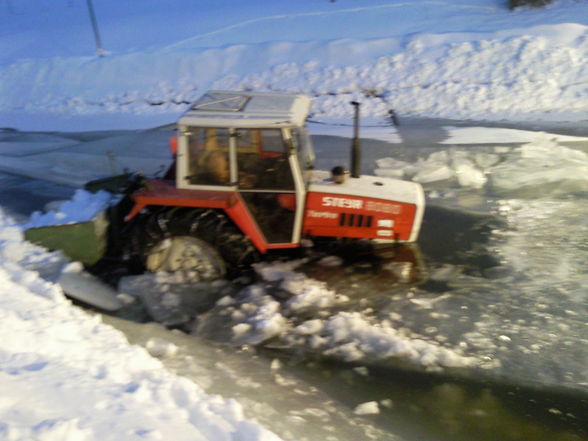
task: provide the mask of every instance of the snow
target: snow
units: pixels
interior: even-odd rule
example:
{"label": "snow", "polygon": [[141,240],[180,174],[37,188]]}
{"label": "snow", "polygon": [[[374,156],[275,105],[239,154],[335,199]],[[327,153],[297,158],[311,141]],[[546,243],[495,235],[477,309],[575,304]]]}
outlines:
{"label": "snow", "polygon": [[[54,259],[54,255],[22,241],[18,227],[0,211],[0,253],[3,257],[0,261],[0,330],[6,337],[0,343],[0,387],[3,391],[0,412],[2,436],[8,440],[119,440],[122,436],[131,440],[153,439],[222,440],[238,439],[266,441],[279,439],[276,435],[243,417],[242,407],[234,400],[208,395],[192,381],[171,374],[143,348],[129,345],[123,334],[102,323],[99,315],[91,315],[71,306],[58,285],[40,277],[38,273],[29,269],[33,254],[36,261]],[[174,348],[154,339],[148,343],[148,349],[157,356],[172,356]]]}
{"label": "snow", "polygon": [[464,356],[459,348],[446,348],[433,341],[427,341],[420,336],[407,334],[394,327],[388,322],[376,322],[369,316],[369,312],[347,312],[338,310],[349,303],[348,297],[329,289],[325,283],[312,279],[294,269],[303,262],[296,261],[279,264],[257,264],[256,269],[266,281],[251,285],[237,293],[233,299],[222,298],[204,318],[200,317],[194,333],[202,335],[209,333],[217,339],[222,333],[218,326],[230,327],[231,334],[228,338],[239,344],[266,344],[279,347],[287,347],[292,351],[310,352],[314,355],[351,362],[376,362],[394,359],[414,368],[435,371],[445,367],[455,368],[481,365],[482,361],[472,357]]}
{"label": "snow", "polygon": [[38,227],[71,224],[81,222],[91,221],[102,211],[106,209],[113,201],[113,195],[106,191],[100,191],[96,193],[91,193],[81,189],[76,191],[71,201],[65,201],[59,205],[58,210],[51,210],[44,212],[37,211],[32,214],[29,222],[22,227],[26,229]]}

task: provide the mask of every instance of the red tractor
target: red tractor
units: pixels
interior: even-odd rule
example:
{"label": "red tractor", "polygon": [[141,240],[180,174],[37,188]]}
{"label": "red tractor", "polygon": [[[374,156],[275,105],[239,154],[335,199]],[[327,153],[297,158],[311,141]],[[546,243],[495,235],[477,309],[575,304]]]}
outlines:
{"label": "red tractor", "polygon": [[310,99],[302,95],[232,91],[210,91],[193,104],[179,119],[177,136],[172,144],[174,162],[163,178],[146,180],[136,189],[128,193],[133,203],[121,218],[119,231],[129,231],[124,248],[150,271],[194,270],[203,273],[223,274],[229,269],[250,265],[261,254],[274,250],[297,248],[308,238],[341,238],[364,239],[387,243],[414,242],[417,238],[424,211],[424,192],[418,183],[373,176],[359,176],[359,140],[354,139],[351,176],[343,167],[335,167],[332,172],[313,170],[314,155],[305,122],[311,104]]}

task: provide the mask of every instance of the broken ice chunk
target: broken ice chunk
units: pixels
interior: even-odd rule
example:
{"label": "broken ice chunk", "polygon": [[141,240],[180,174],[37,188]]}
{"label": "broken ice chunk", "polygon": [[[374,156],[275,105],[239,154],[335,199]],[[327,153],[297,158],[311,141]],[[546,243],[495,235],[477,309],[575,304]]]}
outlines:
{"label": "broken ice chunk", "polygon": [[380,411],[378,402],[374,401],[370,401],[372,402],[366,402],[358,405],[354,410],[354,414],[359,415],[366,415],[379,414]]}

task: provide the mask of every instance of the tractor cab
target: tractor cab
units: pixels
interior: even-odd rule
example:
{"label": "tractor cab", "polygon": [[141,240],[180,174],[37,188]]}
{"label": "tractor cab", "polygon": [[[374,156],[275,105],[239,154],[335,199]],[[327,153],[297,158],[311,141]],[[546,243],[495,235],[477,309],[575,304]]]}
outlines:
{"label": "tractor cab", "polygon": [[179,121],[179,138],[176,168],[176,186],[180,189],[236,192],[270,248],[278,244],[295,244],[299,242],[307,184],[314,157],[308,136],[304,127],[304,122],[310,106],[310,100],[304,96],[263,93],[210,91],[194,103]]}

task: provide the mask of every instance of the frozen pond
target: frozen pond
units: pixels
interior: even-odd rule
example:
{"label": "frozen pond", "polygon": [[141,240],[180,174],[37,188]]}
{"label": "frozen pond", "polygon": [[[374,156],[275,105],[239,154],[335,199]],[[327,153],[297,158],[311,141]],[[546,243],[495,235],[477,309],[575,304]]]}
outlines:
{"label": "frozen pond", "polygon": [[[535,140],[526,143],[468,144],[414,148],[385,159],[380,150],[374,172],[384,175],[401,171],[421,175],[429,197],[424,227],[419,242],[428,275],[426,282],[403,290],[398,286],[388,286],[376,277],[361,277],[355,287],[346,280],[332,278],[330,284],[340,293],[361,298],[364,310],[373,310],[376,321],[391,320],[394,325],[449,346],[463,348],[463,352],[486,360],[481,366],[492,376],[502,376],[518,382],[556,385],[585,390],[588,385],[586,332],[588,312],[587,272],[584,265],[588,257],[588,144],[584,141],[555,141],[551,135],[538,134]],[[313,278],[329,278],[313,267]]]}
{"label": "frozen pond", "polygon": [[[165,362],[181,373],[209,383],[210,391],[237,395],[276,425],[278,434],[305,422],[325,430],[307,433],[298,427],[291,439],[329,439],[329,427],[335,428],[336,439],[499,439],[567,440],[588,439],[586,420],[588,413],[588,323],[588,272],[584,266],[588,258],[588,146],[587,140],[508,129],[455,128],[450,122],[425,126],[418,121],[397,131],[387,128],[373,136],[395,141],[364,140],[363,172],[419,180],[427,189],[428,205],[416,255],[421,277],[411,282],[402,279],[402,266],[393,260],[376,265],[360,260],[341,262],[334,258],[297,265],[270,264],[261,269],[266,281],[232,294],[191,325],[196,338],[127,322],[113,322],[135,341],[146,344],[155,334],[180,346],[182,354]],[[154,131],[87,134],[51,134],[52,139],[35,138],[30,134],[3,133],[1,169],[16,171],[20,176],[1,175],[0,205],[23,217],[51,200],[71,197],[71,185],[137,164],[149,173],[156,173],[166,161],[168,129]],[[349,140],[326,135],[314,136],[318,169],[347,163]],[[240,348],[236,355],[222,346],[212,346],[219,358],[201,356],[210,349],[212,340]],[[256,386],[269,378],[277,389],[256,397]],[[282,407],[270,400],[272,394],[284,398]],[[288,417],[277,422],[272,406]],[[27,135],[20,150],[15,149],[21,135]],[[487,438],[477,431],[486,426]],[[308,388],[310,395],[294,393]],[[34,178],[51,180],[52,185]]]}

